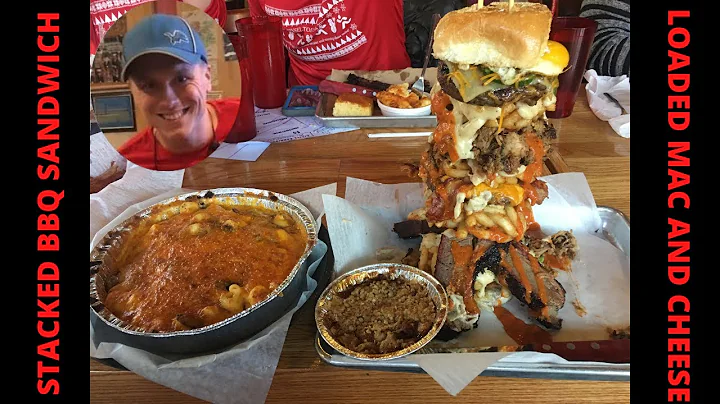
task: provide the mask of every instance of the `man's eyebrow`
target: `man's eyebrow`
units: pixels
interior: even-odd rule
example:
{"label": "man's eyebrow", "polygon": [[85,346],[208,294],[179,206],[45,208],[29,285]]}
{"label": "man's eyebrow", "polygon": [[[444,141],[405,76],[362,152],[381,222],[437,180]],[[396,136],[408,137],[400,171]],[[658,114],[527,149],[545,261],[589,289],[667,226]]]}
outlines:
{"label": "man's eyebrow", "polygon": [[196,65],[186,63],[182,63],[182,64],[177,65],[175,69],[176,72],[181,72],[186,73],[184,72],[189,72],[191,73],[195,71]]}

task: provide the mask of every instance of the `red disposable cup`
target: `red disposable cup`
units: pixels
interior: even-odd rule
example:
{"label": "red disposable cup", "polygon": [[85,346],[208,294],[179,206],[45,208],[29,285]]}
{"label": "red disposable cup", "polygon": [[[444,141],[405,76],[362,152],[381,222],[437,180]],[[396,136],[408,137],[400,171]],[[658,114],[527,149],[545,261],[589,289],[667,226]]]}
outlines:
{"label": "red disposable cup", "polygon": [[255,116],[255,108],[253,98],[253,83],[249,57],[248,56],[247,45],[244,38],[235,33],[227,33],[228,36],[233,45],[239,63],[241,74],[241,99],[239,111],[234,125],[224,142],[229,143],[237,143],[251,140],[255,138],[257,134]]}
{"label": "red disposable cup", "polygon": [[557,98],[555,111],[547,111],[547,117],[555,119],[567,117],[571,115],[587,64],[598,23],[590,19],[579,17],[558,17],[553,20],[549,39],[561,43],[567,48],[570,57],[567,71],[559,75],[559,86],[556,93]]}
{"label": "red disposable cup", "polygon": [[280,17],[262,17],[248,17],[236,21],[237,33],[246,39],[254,82],[254,98],[256,106],[263,109],[280,108],[284,103],[287,95],[286,90],[286,79],[285,58],[282,37],[282,26]]}

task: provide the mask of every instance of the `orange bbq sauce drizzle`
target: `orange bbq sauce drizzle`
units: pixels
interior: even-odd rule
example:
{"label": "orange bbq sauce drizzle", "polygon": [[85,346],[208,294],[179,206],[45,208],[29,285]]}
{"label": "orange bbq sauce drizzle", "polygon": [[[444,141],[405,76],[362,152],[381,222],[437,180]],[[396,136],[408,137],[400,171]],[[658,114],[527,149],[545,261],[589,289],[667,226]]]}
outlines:
{"label": "orange bbq sauce drizzle", "polygon": [[549,313],[547,305],[548,301],[547,291],[544,283],[542,279],[539,275],[542,270],[539,265],[538,261],[534,257],[530,256],[529,259],[530,263],[533,273],[534,273],[540,299],[543,304],[543,307],[541,311],[543,316],[546,318],[548,317]]}
{"label": "orange bbq sauce drizzle", "polygon": [[451,253],[455,262],[455,266],[458,270],[453,271],[453,277],[451,283],[462,296],[467,312],[473,314],[478,314],[480,311],[473,297],[473,292],[472,288],[474,268],[472,258],[474,254],[472,246],[463,246],[454,240],[451,244]]}
{"label": "orange bbq sauce drizzle", "polygon": [[518,215],[522,215],[525,217],[527,228],[527,230],[535,230],[533,231],[541,230],[539,224],[535,221],[533,213],[531,208],[527,202],[524,202],[517,206]]}
{"label": "orange bbq sauce drizzle", "polygon": [[509,248],[509,251],[513,266],[515,267],[520,277],[522,283],[525,289],[525,300],[528,304],[531,300],[532,286],[528,277],[523,267],[522,259],[521,258],[515,247],[511,245]]}
{"label": "orange bbq sauce drizzle", "polygon": [[532,324],[528,324],[514,316],[513,314],[503,307],[499,305],[494,307],[494,313],[503,326],[507,335],[511,337],[515,342],[521,345],[543,343],[552,343],[552,337],[548,332],[536,325]]}
{"label": "orange bbq sauce drizzle", "polygon": [[555,269],[566,271],[571,271],[571,264],[569,259],[561,259],[556,256],[552,254],[546,253],[544,256],[544,263],[549,267]]}
{"label": "orange bbq sauce drizzle", "polygon": [[434,149],[440,154],[448,154],[453,162],[459,159],[455,146],[455,128],[456,124],[453,112],[446,108],[451,102],[450,97],[441,90],[433,96],[431,103],[431,112],[437,116],[438,123],[433,133]]}
{"label": "orange bbq sauce drizzle", "polygon": [[542,172],[543,159],[545,154],[543,142],[534,132],[528,132],[526,136],[526,141],[528,145],[533,152],[534,158],[533,162],[527,166],[520,179],[524,182],[529,184],[535,180]]}

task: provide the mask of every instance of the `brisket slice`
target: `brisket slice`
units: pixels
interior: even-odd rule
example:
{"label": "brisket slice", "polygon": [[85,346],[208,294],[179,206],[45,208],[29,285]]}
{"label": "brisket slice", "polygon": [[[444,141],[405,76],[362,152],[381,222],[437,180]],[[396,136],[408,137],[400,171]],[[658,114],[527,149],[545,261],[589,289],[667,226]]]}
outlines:
{"label": "brisket slice", "polygon": [[[479,248],[486,248],[485,252],[476,263],[475,274],[488,270],[492,271],[500,283],[507,287],[514,296],[527,305],[536,321],[549,329],[560,329],[562,325],[562,319],[558,318],[558,313],[565,303],[565,291],[561,284],[555,279],[551,273],[544,270],[523,244],[516,242],[500,244],[481,239],[478,243]],[[511,247],[515,249],[520,259],[520,269],[516,266],[510,256]],[[520,271],[525,274],[532,289],[528,298]],[[547,298],[547,303],[543,302],[540,296],[539,286],[544,288]],[[540,270],[536,278],[531,265],[532,259]],[[543,315],[543,309],[547,305],[547,315]]]}
{"label": "brisket slice", "polygon": [[487,92],[479,95],[473,99],[468,101],[464,101],[458,89],[452,80],[447,76],[450,72],[446,64],[439,62],[438,69],[438,81],[443,91],[456,100],[470,104],[480,106],[486,106],[499,107],[509,103],[523,102],[529,105],[534,105],[544,96],[549,92],[548,88],[540,84],[529,85],[518,88],[514,86],[510,86]]}
{"label": "brisket slice", "polygon": [[423,234],[434,233],[439,234],[446,230],[445,228],[431,227],[428,224],[426,220],[409,220],[401,222],[395,223],[392,230],[402,239],[406,239],[419,237]]}
{"label": "brisket slice", "polygon": [[457,241],[460,246],[472,246],[472,237],[460,240],[454,239],[442,234],[439,246],[434,275],[437,280],[446,288],[450,285],[455,270],[460,268],[456,268],[455,260],[452,254],[452,241]]}
{"label": "brisket slice", "polygon": [[434,273],[435,278],[444,286],[449,296],[456,295],[461,297],[465,306],[465,312],[458,311],[458,316],[452,320],[448,319],[443,328],[448,329],[440,338],[452,338],[462,331],[466,331],[476,327],[480,314],[480,309],[472,298],[473,292],[473,278],[469,279],[472,275],[472,262],[456,262],[452,249],[453,243],[457,243],[461,247],[472,250],[473,244],[473,237],[462,239],[457,239],[442,235],[439,245]]}
{"label": "brisket slice", "polygon": [[365,79],[350,72],[345,82],[352,85],[355,85],[371,89],[378,91],[383,91],[387,90],[390,86],[390,84],[378,81]]}

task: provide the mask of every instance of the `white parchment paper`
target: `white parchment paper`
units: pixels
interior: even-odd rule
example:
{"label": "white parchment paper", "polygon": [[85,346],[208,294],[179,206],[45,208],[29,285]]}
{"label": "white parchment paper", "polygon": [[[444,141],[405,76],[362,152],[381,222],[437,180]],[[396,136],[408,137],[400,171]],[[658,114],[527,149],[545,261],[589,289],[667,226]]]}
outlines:
{"label": "white parchment paper", "polygon": [[[577,239],[580,249],[571,272],[561,272],[558,279],[567,291],[565,304],[559,314],[563,321],[563,329],[552,337],[555,342],[608,339],[608,327],[623,328],[630,325],[629,274],[629,259],[618,249],[608,242],[595,235],[601,223],[595,202],[585,176],[580,173],[564,173],[541,178],[548,183],[549,197],[542,204],[533,208],[535,218],[545,233],[550,234],[560,230],[571,230]],[[401,240],[392,232],[393,224],[406,219],[407,214],[423,204],[421,184],[417,183],[385,185],[348,177],[345,199],[327,195],[323,198],[336,266],[337,275],[364,265],[380,262],[399,262],[410,247],[419,247],[419,241]],[[564,360],[551,353],[491,353],[412,355],[406,359],[418,364],[451,394],[455,395],[485,369],[500,359],[556,363]],[[480,317],[478,328],[463,334],[445,345],[458,348],[488,346],[517,345],[506,333],[493,312],[484,310]],[[511,300],[505,307],[519,318],[531,322],[524,308]],[[577,301],[587,312],[581,316],[574,308],[573,301]]]}
{"label": "white parchment paper", "polygon": [[156,171],[147,169],[127,161],[127,170],[123,177],[107,186],[97,193],[90,195],[90,240],[92,240],[96,233],[104,226],[134,204],[173,190],[179,189],[182,185],[184,170],[170,171]]}
{"label": "white parchment paper", "polygon": [[[304,304],[318,285],[311,277],[327,250],[327,245],[319,240],[308,261],[307,287],[295,307],[274,323],[252,338],[214,354],[195,356],[168,355],[162,356],[117,343],[94,342],[94,326],[90,323],[90,356],[101,359],[112,358],[128,369],[152,381],[200,399],[222,404],[252,404],[264,402],[271,384],[293,314]],[[111,228],[134,214],[157,202],[192,190],[176,188],[146,200],[139,198],[147,198],[145,191],[138,190],[136,195],[141,201],[128,206],[126,210],[95,233],[92,232],[93,224],[93,212],[91,203],[91,250]],[[308,207],[319,224],[323,210],[321,194],[336,194],[336,183],[324,186],[290,195]],[[112,199],[112,194],[105,194],[105,199]],[[99,213],[95,217],[100,218],[105,217]],[[154,184],[156,189],[160,188],[160,184]]]}

